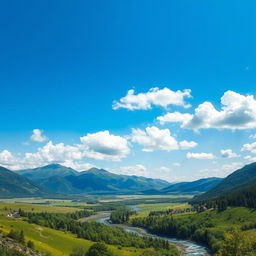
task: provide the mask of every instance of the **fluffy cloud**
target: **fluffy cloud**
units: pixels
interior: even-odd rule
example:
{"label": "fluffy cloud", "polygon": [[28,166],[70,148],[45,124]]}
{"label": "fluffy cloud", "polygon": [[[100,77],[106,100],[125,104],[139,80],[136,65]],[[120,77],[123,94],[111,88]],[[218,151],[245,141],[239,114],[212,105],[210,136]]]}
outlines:
{"label": "fluffy cloud", "polygon": [[78,161],[67,160],[61,164],[64,166],[69,167],[70,167],[78,171],[83,171],[88,170],[94,167],[98,167],[89,163]]}
{"label": "fluffy cloud", "polygon": [[162,172],[169,172],[172,170],[170,168],[163,166],[160,167],[155,170]]}
{"label": "fluffy cloud", "polygon": [[178,90],[179,91],[173,91],[168,88],[158,89],[160,88],[151,88],[148,92],[144,93],[135,94],[135,92],[133,89],[129,90],[126,96],[122,98],[118,101],[114,101],[113,104],[113,109],[126,108],[124,109],[133,110],[146,110],[151,109],[153,105],[157,106],[166,107],[170,105],[180,106],[185,107],[190,107],[190,105],[185,103],[185,98],[190,98],[191,96],[191,90],[187,89],[186,89],[182,91]]}
{"label": "fluffy cloud", "polygon": [[96,133],[88,134],[80,138],[81,143],[74,145],[66,145],[63,143],[54,144],[51,140],[43,146],[38,148],[36,152],[32,153],[26,153],[22,156],[17,157],[7,150],[0,151],[0,164],[11,169],[33,168],[51,163],[58,163],[80,170],[85,170],[93,166],[83,161],[86,158],[101,160],[107,160],[118,161],[127,156],[130,152],[127,139],[123,138],[123,137],[110,134],[108,130]]}
{"label": "fluffy cloud", "polygon": [[254,156],[247,155],[247,156],[244,157],[244,159],[248,162],[246,163],[251,163],[256,162],[256,157]]}
{"label": "fluffy cloud", "polygon": [[232,149],[228,149],[224,150],[224,149],[219,152],[221,152],[221,156],[224,158],[235,158],[239,156],[239,155],[232,151]]}
{"label": "fluffy cloud", "polygon": [[49,139],[41,133],[43,133],[43,131],[39,129],[35,129],[32,131],[33,133],[30,138],[32,141],[39,142],[43,142]]}
{"label": "fluffy cloud", "polygon": [[193,117],[193,115],[186,113],[174,112],[172,113],[168,113],[162,116],[157,117],[157,119],[162,125],[169,122],[182,122],[182,123],[192,119]]}
{"label": "fluffy cloud", "polygon": [[130,152],[130,149],[128,145],[128,141],[124,138],[120,136],[112,135],[107,131],[96,132],[98,133],[87,134],[87,135],[80,138],[80,139],[82,143],[79,147],[80,149],[84,151],[84,155],[87,157],[100,160],[109,160],[118,161],[123,158],[127,156]]}
{"label": "fluffy cloud", "polygon": [[137,165],[131,166],[124,166],[119,168],[121,169],[117,171],[117,173],[121,173],[127,175],[145,176],[149,175],[148,174],[148,171],[146,167],[144,165],[138,164]]}
{"label": "fluffy cloud", "polygon": [[193,148],[197,146],[199,144],[193,141],[187,141],[185,140],[180,142],[179,141],[180,149],[184,149],[185,150]]}
{"label": "fluffy cloud", "polygon": [[0,152],[0,165],[7,166],[9,166],[16,165],[18,161],[14,155],[10,152],[8,150],[4,150]]}
{"label": "fluffy cloud", "polygon": [[187,158],[190,159],[200,159],[202,160],[213,159],[217,158],[211,153],[194,153],[188,152],[186,155]]}
{"label": "fluffy cloud", "polygon": [[249,138],[256,139],[256,134],[253,134],[249,136]]}
{"label": "fluffy cloud", "polygon": [[156,118],[163,124],[167,122],[181,122],[181,127],[195,130],[202,129],[212,128],[221,129],[230,129],[234,130],[239,129],[249,129],[256,128],[256,101],[252,95],[245,96],[232,91],[228,91],[224,93],[221,99],[222,106],[220,111],[216,110],[211,102],[205,102],[199,105],[195,110],[195,114],[184,114],[177,112],[167,114],[163,116]]}
{"label": "fluffy cloud", "polygon": [[242,147],[241,151],[248,151],[254,154],[256,154],[256,142],[255,142],[248,144],[244,144]]}
{"label": "fluffy cloud", "polygon": [[47,163],[57,162],[60,163],[64,162],[67,160],[79,160],[83,158],[83,152],[80,151],[78,147],[74,146],[64,145],[64,143],[54,144],[50,140],[46,145],[38,149],[39,150],[35,153],[27,153],[25,154],[25,158],[24,160],[29,162],[32,163],[40,165]]}
{"label": "fluffy cloud", "polygon": [[131,138],[132,142],[138,143],[139,144],[143,146],[143,151],[147,152],[151,152],[157,150],[163,150],[168,151],[175,150],[179,149],[179,145],[175,138],[170,134],[170,130],[168,129],[162,129],[162,130],[154,126],[150,127],[147,127],[145,131],[144,131],[140,129],[133,129],[132,132]]}
{"label": "fluffy cloud", "polygon": [[160,129],[157,127],[153,126],[151,127],[147,127],[144,132],[144,130],[138,129],[132,129],[132,134],[130,137],[132,142],[136,143],[143,146],[142,150],[146,152],[150,152],[158,150],[169,151],[181,149],[188,149],[197,146],[197,143],[192,141],[186,141],[186,140],[179,142],[172,136],[169,129]]}
{"label": "fluffy cloud", "polygon": [[223,175],[227,175],[243,167],[244,165],[244,163],[240,162],[232,162],[234,163],[226,164],[222,165],[221,169],[222,173],[222,175],[225,174]]}

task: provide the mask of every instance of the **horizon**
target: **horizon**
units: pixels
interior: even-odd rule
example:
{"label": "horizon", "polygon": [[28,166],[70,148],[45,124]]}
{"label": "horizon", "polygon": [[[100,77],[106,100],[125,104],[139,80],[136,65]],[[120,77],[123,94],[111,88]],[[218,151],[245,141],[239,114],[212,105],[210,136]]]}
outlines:
{"label": "horizon", "polygon": [[256,53],[255,49],[256,37],[254,31],[256,20],[253,10],[256,6],[255,0],[240,4],[235,2],[231,5],[222,1],[208,2],[193,2],[186,0],[182,2],[164,1],[161,5],[153,1],[127,2],[112,1],[93,3],[83,1],[64,3],[45,1],[41,3],[30,2],[14,4],[3,3],[0,19],[5,26],[0,29],[2,37],[0,44],[2,57],[0,61],[1,73],[0,79],[1,87],[0,165],[12,170],[32,168],[53,163],[58,163],[79,171],[93,167],[101,167],[113,173],[163,179],[171,182],[195,180],[210,177],[224,177],[245,165],[256,161]]}
{"label": "horizon", "polygon": [[[51,166],[58,166],[63,167],[70,168],[75,171],[79,173],[86,172],[92,170],[92,169],[103,170],[113,174],[130,176],[141,177],[149,179],[161,180],[169,182],[171,184],[173,184],[185,182],[192,182],[201,180],[205,179],[209,179],[216,178],[223,179],[227,177],[228,175],[224,177],[220,177],[212,176],[200,178],[189,180],[182,180],[172,181],[165,179],[157,178],[153,178],[139,175],[131,174],[122,174],[114,172],[111,172],[111,170],[108,170],[104,168],[96,167],[92,167],[88,169],[84,170],[77,170],[71,167],[59,164],[60,163],[52,163],[50,164],[29,169],[25,169],[11,170],[17,173],[21,172],[20,171],[37,169],[39,168],[43,168]],[[252,163],[247,164],[236,170],[234,172],[248,165],[256,163],[254,162]],[[8,169],[8,168],[1,166],[0,167],[2,167]],[[230,174],[232,174],[231,172]]]}

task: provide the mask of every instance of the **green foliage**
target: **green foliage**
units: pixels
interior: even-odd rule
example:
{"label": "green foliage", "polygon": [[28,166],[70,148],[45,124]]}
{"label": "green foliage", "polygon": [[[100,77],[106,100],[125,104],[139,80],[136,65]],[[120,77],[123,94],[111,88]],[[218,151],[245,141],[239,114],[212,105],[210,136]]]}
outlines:
{"label": "green foliage", "polygon": [[[223,244],[225,233],[229,231],[233,227],[239,227],[245,230],[256,227],[256,212],[250,210],[245,208],[228,208],[227,210],[220,212],[213,210],[209,210],[204,212],[186,215],[178,215],[150,216],[142,218],[137,217],[130,220],[130,223],[134,226],[143,227],[153,233],[161,235],[193,240],[205,244],[215,252],[219,251]],[[255,243],[256,239],[254,239]]]}
{"label": "green foliage", "polygon": [[96,243],[90,247],[88,251],[85,256],[112,256],[114,255],[110,252],[105,244],[101,242],[97,243]]}
{"label": "green foliage", "polygon": [[237,229],[230,232],[225,235],[225,242],[224,244],[218,253],[217,256],[251,256],[256,255],[256,243],[251,239],[239,230],[238,231]]}
{"label": "green foliage", "polygon": [[3,256],[24,256],[26,255],[14,249],[9,248],[5,246],[0,246],[0,255]]}
{"label": "green foliage", "polygon": [[83,247],[75,247],[74,249],[73,247],[72,254],[71,252],[70,256],[85,256],[86,251],[85,250]]}
{"label": "green foliage", "polygon": [[21,231],[17,231],[11,230],[8,234],[7,236],[11,238],[17,242],[22,244],[25,245],[24,231],[22,229]]}
{"label": "green foliage", "polygon": [[31,249],[35,249],[35,245],[34,245],[33,241],[29,240],[27,243],[27,247]]}
{"label": "green foliage", "polygon": [[76,221],[76,213],[72,214],[65,214],[43,213],[24,213],[22,214],[28,218],[28,222],[58,230],[69,231],[74,234],[76,234],[78,238],[82,238],[96,242],[103,242],[114,245],[119,245],[125,247],[147,248],[152,247],[159,249],[169,249],[169,243],[166,243],[166,241],[159,239],[154,239],[145,237],[141,237],[124,231],[124,230],[118,228],[107,226],[106,225],[93,222],[80,222]]}
{"label": "green foliage", "polygon": [[110,221],[111,219],[112,223],[119,224],[123,223],[127,223],[129,220],[130,216],[136,214],[136,211],[132,211],[130,208],[126,207],[120,207],[122,208],[118,208],[118,209],[111,212]]}

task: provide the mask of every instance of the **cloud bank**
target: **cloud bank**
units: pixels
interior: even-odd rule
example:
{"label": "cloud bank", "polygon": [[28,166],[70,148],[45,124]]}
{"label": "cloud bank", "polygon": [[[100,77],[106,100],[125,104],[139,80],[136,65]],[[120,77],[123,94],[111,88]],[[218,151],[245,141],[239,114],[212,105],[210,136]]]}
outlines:
{"label": "cloud bank", "polygon": [[191,106],[185,102],[185,98],[191,98],[191,90],[187,89],[182,91],[178,90],[179,91],[173,91],[168,88],[161,89],[157,88],[151,88],[148,92],[144,93],[135,94],[135,92],[133,89],[129,90],[126,96],[122,98],[118,101],[114,101],[112,106],[114,110],[122,108],[130,110],[146,110],[151,109],[153,105],[162,107],[166,108],[170,105],[185,107],[186,108]]}
{"label": "cloud bank", "polygon": [[221,98],[221,110],[219,111],[215,108],[211,102],[205,102],[199,105],[195,110],[194,114],[175,112],[166,114],[157,118],[160,123],[163,124],[170,122],[177,122],[181,123],[181,127],[184,128],[196,130],[213,128],[216,129],[223,129],[240,130],[256,128],[256,101],[252,95],[245,96],[235,92],[228,90]]}

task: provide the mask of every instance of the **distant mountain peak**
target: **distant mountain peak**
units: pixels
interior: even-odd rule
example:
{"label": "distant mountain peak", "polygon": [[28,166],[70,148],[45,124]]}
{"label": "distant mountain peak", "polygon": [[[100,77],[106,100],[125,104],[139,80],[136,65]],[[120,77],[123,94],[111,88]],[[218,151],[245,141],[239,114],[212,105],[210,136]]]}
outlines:
{"label": "distant mountain peak", "polygon": [[64,167],[66,166],[63,166],[57,163],[53,163],[45,166],[42,166],[41,169],[55,169]]}

